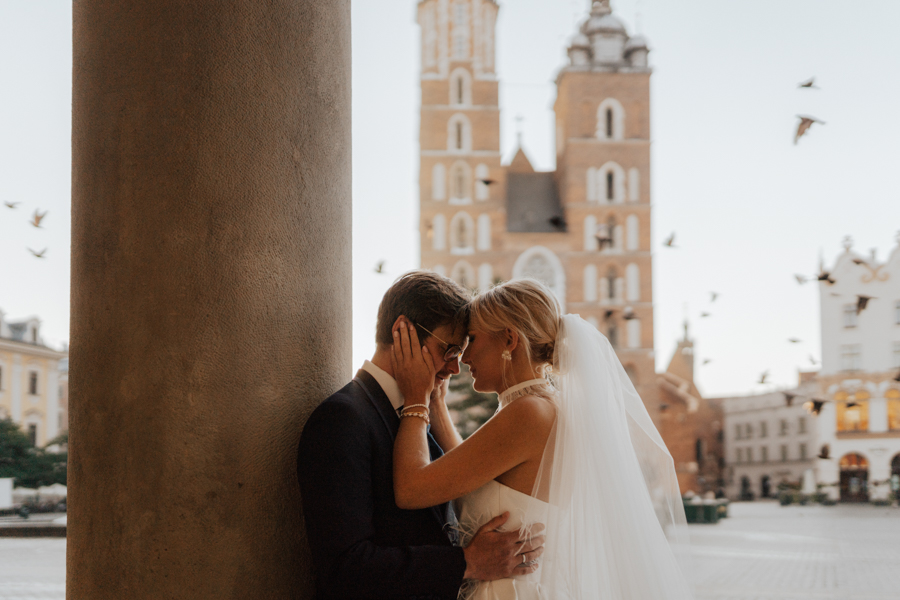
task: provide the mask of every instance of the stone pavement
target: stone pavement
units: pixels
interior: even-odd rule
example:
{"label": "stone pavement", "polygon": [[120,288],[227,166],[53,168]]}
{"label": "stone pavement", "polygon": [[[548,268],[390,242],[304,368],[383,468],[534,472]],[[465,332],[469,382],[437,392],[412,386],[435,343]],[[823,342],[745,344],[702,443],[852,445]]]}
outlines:
{"label": "stone pavement", "polygon": [[[697,600],[897,600],[900,596],[900,508],[882,508],[867,506],[779,506],[773,502],[732,503],[730,517],[715,525],[692,525],[691,534],[695,560],[695,577],[698,587]],[[65,539],[31,539],[0,538],[0,600],[63,600],[65,596]]]}

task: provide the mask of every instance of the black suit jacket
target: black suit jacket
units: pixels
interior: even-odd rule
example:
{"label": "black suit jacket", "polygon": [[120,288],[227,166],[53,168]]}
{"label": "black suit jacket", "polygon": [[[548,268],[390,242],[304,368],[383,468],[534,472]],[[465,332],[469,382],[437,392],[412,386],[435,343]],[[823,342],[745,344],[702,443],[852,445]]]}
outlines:
{"label": "black suit jacket", "polygon": [[[452,546],[447,530],[454,517],[448,505],[418,510],[402,510],[397,507],[393,491],[393,444],[399,425],[399,417],[382,389],[370,374],[361,370],[349,384],[328,398],[313,412],[304,429],[299,446],[297,467],[309,543],[315,567],[318,600],[441,598],[456,598],[466,566],[462,548]],[[429,433],[432,460],[443,454]]]}

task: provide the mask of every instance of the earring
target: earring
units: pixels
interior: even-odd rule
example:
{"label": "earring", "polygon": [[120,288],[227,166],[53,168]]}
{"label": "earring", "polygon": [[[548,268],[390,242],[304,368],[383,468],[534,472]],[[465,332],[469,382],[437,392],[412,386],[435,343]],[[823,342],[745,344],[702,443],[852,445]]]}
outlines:
{"label": "earring", "polygon": [[501,356],[503,360],[509,361],[513,360],[510,351],[507,349],[502,352]]}

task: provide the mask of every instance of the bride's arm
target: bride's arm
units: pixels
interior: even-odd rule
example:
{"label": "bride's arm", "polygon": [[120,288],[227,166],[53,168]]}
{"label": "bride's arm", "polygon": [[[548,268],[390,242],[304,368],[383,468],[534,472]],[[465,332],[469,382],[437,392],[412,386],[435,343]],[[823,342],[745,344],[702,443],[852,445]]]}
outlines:
{"label": "bride's arm", "polygon": [[[396,504],[402,509],[416,509],[434,506],[465,495],[529,459],[539,458],[552,425],[552,414],[548,413],[548,404],[537,399],[524,397],[504,408],[470,437],[436,461],[431,463],[427,440],[427,424],[423,418],[402,417],[394,448],[394,488]],[[404,394],[407,405],[428,403],[434,373],[430,358],[419,345],[415,330],[409,331],[402,325],[396,333],[393,354],[395,377]]]}
{"label": "bride's arm", "polygon": [[435,388],[431,395],[430,409],[431,427],[431,433],[443,451],[448,452],[463,442],[462,438],[458,432],[449,413],[446,403],[446,396],[449,384],[449,378],[440,386]]}

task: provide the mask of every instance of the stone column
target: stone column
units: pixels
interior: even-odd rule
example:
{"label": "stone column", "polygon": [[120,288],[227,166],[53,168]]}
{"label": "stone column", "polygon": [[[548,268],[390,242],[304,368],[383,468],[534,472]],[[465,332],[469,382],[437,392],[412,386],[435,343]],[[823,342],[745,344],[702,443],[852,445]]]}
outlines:
{"label": "stone column", "polygon": [[79,0],[74,6],[71,394],[67,582],[68,600],[311,598],[311,579],[295,472],[295,449],[305,419],[317,403],[345,383],[351,372],[350,185],[350,0],[130,0]]}

